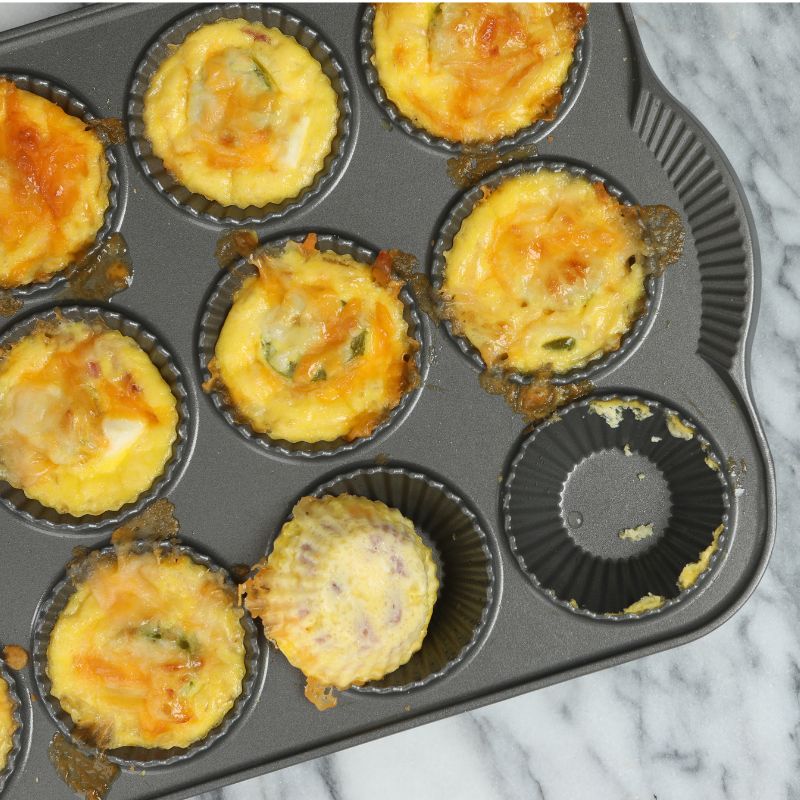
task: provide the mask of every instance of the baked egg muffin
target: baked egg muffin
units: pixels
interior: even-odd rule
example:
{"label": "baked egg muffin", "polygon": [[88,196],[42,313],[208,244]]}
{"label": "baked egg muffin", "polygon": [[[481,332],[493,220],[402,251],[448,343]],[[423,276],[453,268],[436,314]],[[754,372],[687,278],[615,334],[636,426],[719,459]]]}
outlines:
{"label": "baked egg muffin", "polygon": [[161,475],[172,453],[178,419],[176,398],[152,361],[134,340],[99,323],[61,319],[40,323],[31,333],[7,347],[0,360],[0,477],[43,505],[72,516],[98,515],[133,501]]}
{"label": "baked egg muffin", "polygon": [[336,93],[318,61],[292,37],[254,22],[238,19],[217,21],[195,31],[159,66],[145,95],[144,118],[146,136],[170,173],[190,190],[222,204],[241,207],[260,206],[292,198],[314,181],[331,149],[339,116]]}
{"label": "baked egg muffin", "polygon": [[373,24],[374,65],[387,96],[408,119],[430,133],[456,142],[487,142],[508,136],[539,120],[552,119],[561,101],[561,88],[567,79],[576,45],[587,16],[584,5],[548,3],[378,3]]}
{"label": "baked egg muffin", "polygon": [[4,678],[0,675],[0,773],[6,768],[9,756],[13,747],[13,736],[17,729],[18,725],[15,719],[15,706],[12,700],[8,684]]}
{"label": "baked egg muffin", "polygon": [[263,252],[251,258],[258,272],[244,281],[223,324],[211,364],[212,384],[218,382],[240,417],[256,431],[289,442],[327,442],[343,438],[349,440],[370,435],[415,383],[417,374],[413,356],[418,344],[409,334],[399,293],[403,283],[390,278],[382,269],[355,261],[351,256],[316,250],[313,234],[301,245],[290,240],[281,253]]}
{"label": "baked egg muffin", "polygon": [[109,203],[108,165],[102,143],[82,120],[67,113],[56,104],[33,93],[20,89],[10,81],[0,78],[0,288],[11,288],[42,281],[80,259],[90,248],[103,224],[104,215]]}
{"label": "baked egg muffin", "polygon": [[308,679],[307,698],[326,708],[331,688],[344,689],[382,678],[407,662],[423,643],[439,587],[432,551],[415,531],[413,522],[381,502],[345,494],[320,498],[304,497],[294,506],[292,519],[285,524],[275,542],[272,553],[244,586],[246,608],[262,619],[267,636]]}
{"label": "baked egg muffin", "polygon": [[88,733],[93,743],[105,749],[131,746],[149,748],[187,747],[202,738],[222,721],[240,694],[246,670],[244,632],[235,591],[225,585],[223,576],[174,549],[167,548],[144,552],[122,551],[96,560],[80,580],[52,629],[47,650],[47,673],[51,681],[51,692],[80,731]]}
{"label": "baked egg muffin", "polygon": [[616,349],[646,307],[646,248],[636,212],[608,193],[603,185],[572,174],[543,170],[508,178],[481,199],[463,223],[445,257],[445,273],[442,288],[446,314],[456,333],[467,337],[480,354],[488,368],[533,373],[540,371],[565,373]]}

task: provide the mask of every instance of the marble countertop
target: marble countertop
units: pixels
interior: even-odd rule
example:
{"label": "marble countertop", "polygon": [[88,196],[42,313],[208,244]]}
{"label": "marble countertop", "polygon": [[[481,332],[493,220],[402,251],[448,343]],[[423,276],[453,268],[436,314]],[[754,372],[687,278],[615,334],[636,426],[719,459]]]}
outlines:
{"label": "marble countertop", "polygon": [[[754,596],[734,618],[704,638],[683,647],[451,718],[205,795],[196,800],[397,800],[457,797],[461,800],[593,798],[656,800],[684,797],[737,798],[800,798],[800,590],[800,552],[795,549],[788,520],[800,518],[800,493],[791,490],[800,470],[800,225],[798,221],[800,174],[800,106],[795,97],[800,70],[800,5],[635,5],[636,18],[651,64],[670,92],[692,110],[720,144],[745,187],[757,227],[763,267],[761,311],[752,354],[752,386],[774,456],[778,482],[778,537],[771,563]],[[0,5],[0,30],[70,8],[66,4]]]}

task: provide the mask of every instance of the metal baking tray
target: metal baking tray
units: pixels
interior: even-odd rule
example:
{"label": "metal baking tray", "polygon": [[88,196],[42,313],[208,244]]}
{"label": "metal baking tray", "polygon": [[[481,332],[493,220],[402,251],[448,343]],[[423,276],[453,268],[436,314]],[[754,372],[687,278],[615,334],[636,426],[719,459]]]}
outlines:
{"label": "metal baking tray", "polygon": [[[103,305],[141,323],[172,356],[186,381],[189,422],[181,462],[163,491],[176,506],[184,540],[224,565],[254,562],[265,554],[296,498],[355,469],[404,467],[449,487],[474,510],[495,568],[492,591],[475,644],[451,670],[402,692],[344,692],[336,709],[321,714],[302,697],[303,676],[263,643],[260,671],[250,700],[236,724],[203,753],[167,766],[124,771],[111,790],[111,798],[180,798],[691,641],[724,622],[746,601],[765,569],[775,536],[775,489],[772,463],[750,393],[748,362],[759,296],[759,257],[753,221],[740,185],[724,155],[698,122],[661,86],[648,65],[629,10],[616,5],[593,5],[582,45],[582,60],[557,121],[528,132],[543,157],[600,173],[640,204],[666,204],[680,212],[687,234],[683,257],[656,283],[646,324],[632,347],[590,374],[600,394],[638,395],[692,419],[722,458],[728,517],[725,541],[710,575],[680,602],[638,619],[606,619],[575,612],[547,596],[530,578],[513,551],[504,527],[504,483],[527,434],[525,421],[477,385],[478,367],[445,330],[422,318],[426,365],[423,387],[408,408],[372,441],[337,454],[310,458],[260,446],[238,434],[200,388],[199,329],[206,302],[220,275],[213,250],[224,225],[165,196],[140,163],[132,141],[113,148],[118,163],[119,200],[113,224],[127,239],[134,267],[132,286]],[[331,4],[282,9],[324,37],[349,89],[349,134],[334,174],[305,201],[255,226],[262,240],[311,231],[332,233],[370,248],[398,248],[416,255],[423,270],[432,269],[435,241],[462,194],[445,171],[451,148],[422,139],[379,106],[361,63],[362,6]],[[125,117],[138,66],[161,32],[193,9],[174,5],[92,6],[0,35],[0,71],[44,79],[85,100],[96,116]],[[32,624],[40,604],[62,575],[74,545],[105,545],[111,528],[69,529],[3,508],[1,642],[32,646]],[[71,797],[47,759],[47,746],[56,728],[36,694],[31,666],[15,676],[24,726],[21,747],[3,796],[12,799]],[[70,300],[57,285],[26,297],[23,311],[2,322],[3,333],[26,315]],[[582,513],[589,518],[610,506],[607,496],[588,496]],[[260,7],[247,5],[223,13],[259,17]],[[545,433],[558,439],[558,424]]]}

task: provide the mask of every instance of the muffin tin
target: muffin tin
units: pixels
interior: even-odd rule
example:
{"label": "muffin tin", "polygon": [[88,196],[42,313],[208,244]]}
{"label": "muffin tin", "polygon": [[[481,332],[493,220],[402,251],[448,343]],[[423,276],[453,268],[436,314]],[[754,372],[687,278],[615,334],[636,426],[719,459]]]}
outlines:
{"label": "muffin tin", "polygon": [[[235,725],[189,758],[143,767],[128,760],[110,793],[111,800],[180,798],[692,640],[730,618],[752,592],[767,563],[775,531],[775,476],[749,391],[748,356],[759,292],[759,259],[753,224],[741,189],[725,158],[696,120],[665,92],[648,66],[627,8],[593,5],[567,100],[553,123],[531,130],[519,141],[536,143],[541,158],[601,175],[627,199],[676,208],[687,231],[683,256],[653,283],[646,320],[618,354],[590,367],[597,397],[638,397],[660,413],[671,409],[698,428],[695,442],[667,442],[676,452],[662,452],[629,420],[611,430],[579,401],[533,432],[503,401],[478,387],[479,365],[440,327],[421,314],[418,325],[424,383],[380,434],[354,448],[331,448],[312,457],[241,436],[200,387],[206,319],[215,289],[224,279],[213,255],[218,236],[236,223],[254,226],[262,243],[315,230],[371,250],[397,248],[415,255],[435,280],[436,245],[463,193],[447,176],[448,149],[411,134],[390,119],[373,94],[374,80],[363,67],[365,7],[331,4],[268,12],[266,4],[193,9],[175,5],[90,7],[0,35],[0,72],[42,79],[86,100],[93,114],[126,118],[130,142],[109,148],[120,174],[117,216],[133,262],[133,283],[101,310],[140,322],[182,373],[187,417],[179,466],[158,493],[174,502],[183,540],[225,568],[263,557],[299,495],[345,489],[394,500],[436,541],[449,524],[465,546],[439,547],[444,593],[459,590],[442,611],[458,611],[409,665],[378,684],[342,693],[337,708],[321,713],[303,698],[303,676],[275,652],[259,670]],[[223,16],[290,18],[325,41],[348,89],[349,133],[325,186],[268,218],[258,211],[228,216],[165,194],[144,154],[136,123],[136,89],[166,37],[219,9]],[[610,504],[631,507],[630,526],[659,519],[664,530],[652,544],[596,540],[582,550],[601,562],[670,542],[668,516],[726,523],[711,570],[691,588],[649,614],[607,617],[603,592],[587,579],[576,592],[549,582],[531,538],[552,522],[556,547],[566,543],[561,516],[579,513],[585,530],[605,524]],[[5,611],[0,639],[34,648],[34,621],[61,577],[76,542],[94,548],[106,545],[114,523],[78,527],[4,509],[0,580]],[[47,744],[57,729],[41,700],[32,666],[15,676],[25,712],[22,742],[3,797],[72,797],[48,761]],[[2,323],[1,335],[57,304],[75,305],[58,285],[25,298],[25,308]],[[688,479],[699,466],[693,447],[715,454],[721,466],[698,495]],[[640,492],[618,447],[627,443],[654,486],[652,495]],[[426,516],[421,507],[447,500],[450,517]],[[564,470],[545,472],[554,457]],[[414,490],[426,487],[417,509]]]}

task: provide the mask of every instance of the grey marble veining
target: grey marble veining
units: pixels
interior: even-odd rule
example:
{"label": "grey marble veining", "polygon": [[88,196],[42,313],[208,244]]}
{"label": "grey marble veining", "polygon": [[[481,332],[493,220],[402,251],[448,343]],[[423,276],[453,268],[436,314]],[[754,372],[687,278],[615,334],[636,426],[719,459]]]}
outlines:
{"label": "grey marble veining", "polygon": [[[436,800],[453,797],[462,800],[581,800],[585,798],[669,800],[673,798],[800,799],[800,554],[793,520],[800,518],[800,424],[800,225],[798,219],[800,175],[800,99],[800,7],[788,5],[648,5],[635,8],[647,55],[668,89],[698,116],[723,148],[746,189],[757,227],[763,263],[761,312],[753,352],[752,383],[776,462],[779,499],[778,540],[767,575],[747,605],[723,627],[690,645],[381,740],[202,796],[199,800]],[[64,10],[65,4],[0,5],[0,29]]]}
{"label": "grey marble veining", "polygon": [[445,797],[473,800],[605,798],[647,800],[679,798],[800,798],[800,553],[792,520],[800,518],[800,495],[796,490],[800,465],[800,234],[800,146],[800,103],[796,96],[800,73],[800,7],[788,5],[641,5],[635,14],[649,59],[668,89],[695,113],[721,145],[745,187],[758,230],[763,266],[761,313],[752,355],[754,391],[776,461],[779,495],[779,529],[776,549],[764,580],[743,610],[717,631],[690,645],[365,745],[202,796],[202,800],[436,800]]}

